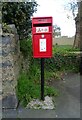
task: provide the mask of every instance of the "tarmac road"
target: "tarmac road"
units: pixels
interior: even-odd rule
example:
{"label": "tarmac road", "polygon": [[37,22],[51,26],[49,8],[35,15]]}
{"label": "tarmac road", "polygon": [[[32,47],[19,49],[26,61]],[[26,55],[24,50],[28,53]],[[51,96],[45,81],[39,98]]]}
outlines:
{"label": "tarmac road", "polygon": [[80,75],[78,74],[70,74],[72,73],[65,75],[63,79],[64,79],[63,82],[60,83],[61,87],[59,85],[61,93],[61,94],[56,100],[57,104],[56,109],[56,113],[58,118],[80,118]]}

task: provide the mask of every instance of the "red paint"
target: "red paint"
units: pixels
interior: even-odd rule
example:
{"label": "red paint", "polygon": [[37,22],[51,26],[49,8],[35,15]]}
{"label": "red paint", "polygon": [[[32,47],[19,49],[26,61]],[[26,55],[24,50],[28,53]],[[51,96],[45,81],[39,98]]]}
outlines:
{"label": "red paint", "polygon": [[[33,57],[36,58],[47,58],[52,57],[52,33],[53,29],[52,24],[52,17],[34,17],[32,20],[32,38],[33,52]],[[40,40],[41,39],[43,40]],[[41,45],[43,46],[40,46]]]}

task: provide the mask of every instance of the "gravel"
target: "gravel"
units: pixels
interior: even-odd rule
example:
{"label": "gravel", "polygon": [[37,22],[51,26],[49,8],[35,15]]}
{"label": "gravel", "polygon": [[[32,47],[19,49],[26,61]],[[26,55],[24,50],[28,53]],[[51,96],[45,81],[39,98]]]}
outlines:
{"label": "gravel", "polygon": [[35,99],[33,100],[29,103],[28,104],[26,108],[33,109],[54,109],[55,107],[53,102],[52,97],[46,96],[44,100],[45,101],[38,100],[40,99]]}

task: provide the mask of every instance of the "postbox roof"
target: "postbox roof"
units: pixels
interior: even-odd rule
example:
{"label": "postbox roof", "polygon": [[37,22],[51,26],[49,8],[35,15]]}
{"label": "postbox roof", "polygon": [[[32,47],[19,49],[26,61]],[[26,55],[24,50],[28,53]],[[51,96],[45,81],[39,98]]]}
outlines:
{"label": "postbox roof", "polygon": [[35,24],[39,24],[42,23],[40,24],[45,23],[52,23],[52,17],[51,16],[49,17],[33,17],[32,19],[32,23]]}

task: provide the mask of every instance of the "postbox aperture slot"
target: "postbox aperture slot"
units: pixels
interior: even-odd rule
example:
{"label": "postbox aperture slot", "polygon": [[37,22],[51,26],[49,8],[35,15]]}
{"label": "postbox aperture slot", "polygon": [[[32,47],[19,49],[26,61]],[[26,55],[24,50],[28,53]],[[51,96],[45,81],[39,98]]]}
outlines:
{"label": "postbox aperture slot", "polygon": [[33,24],[33,27],[41,27],[48,26],[52,26],[52,23],[45,23],[43,24]]}

